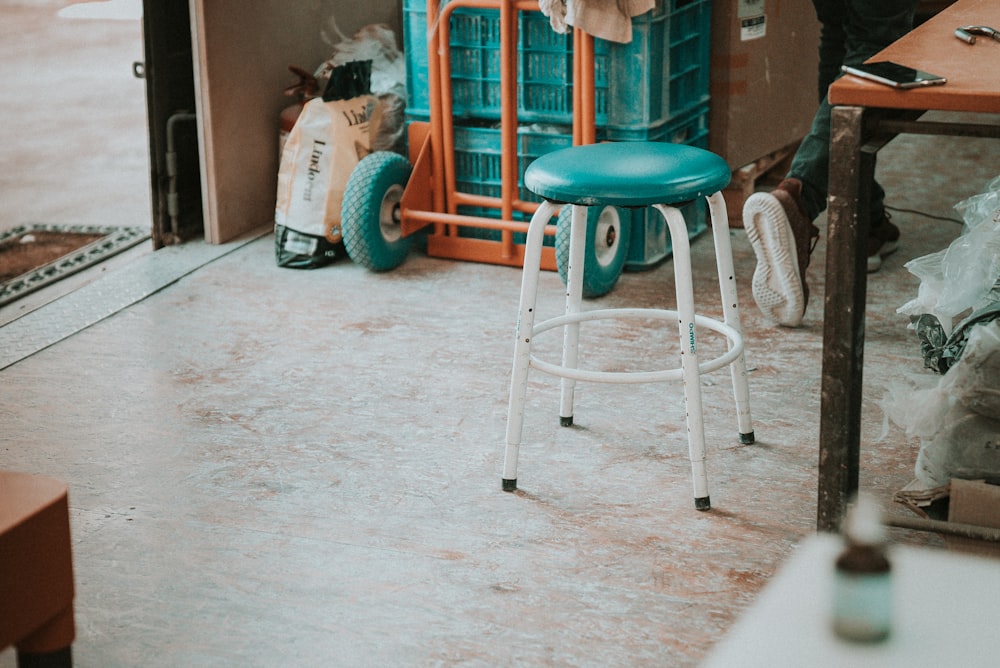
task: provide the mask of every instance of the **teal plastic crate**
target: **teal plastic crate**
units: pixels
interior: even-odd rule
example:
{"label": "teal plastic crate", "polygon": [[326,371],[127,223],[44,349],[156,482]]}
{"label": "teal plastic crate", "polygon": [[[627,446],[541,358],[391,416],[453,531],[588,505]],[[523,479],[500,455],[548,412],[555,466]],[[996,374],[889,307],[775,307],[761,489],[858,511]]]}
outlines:
{"label": "teal plastic crate", "polygon": [[608,51],[605,65],[608,69],[604,77],[608,82],[603,116],[598,116],[598,125],[607,130],[609,139],[622,140],[652,138],[680,116],[688,114],[709,102],[709,76],[711,9],[709,0],[673,0],[660,2],[660,14],[655,10],[633,19],[633,40],[628,44],[606,43]]}
{"label": "teal plastic crate", "polygon": [[653,125],[618,128],[609,127],[603,130],[604,136],[610,141],[657,141],[686,144],[706,149],[708,145],[708,103],[704,102],[699,105],[673,117],[667,122]]}
{"label": "teal plastic crate", "polygon": [[[572,121],[572,37],[553,32],[546,17],[539,12],[520,12],[519,19],[518,58],[519,121],[569,125]],[[499,120],[501,106],[500,83],[500,27],[498,10],[460,8],[452,14],[450,40],[454,117],[461,119]],[[428,70],[426,0],[404,0],[404,49],[407,65],[408,110],[416,116],[427,115],[430,107]]]}
{"label": "teal plastic crate", "polygon": [[[649,133],[708,100],[710,11],[710,0],[663,0],[654,10],[633,19],[633,41],[626,45],[595,39],[595,105],[597,126],[622,134]],[[519,13],[518,54],[518,119],[524,123],[572,124],[572,87],[573,36],[552,31],[548,18],[539,12]],[[461,119],[500,119],[499,11],[464,8],[455,11],[451,26],[451,55],[454,115]],[[408,111],[416,117],[429,114],[426,4],[425,0],[404,0],[404,50],[407,61]]]}
{"label": "teal plastic crate", "polygon": [[[495,127],[455,126],[455,157],[457,190],[500,197],[501,192],[501,130]],[[536,127],[518,127],[518,166],[520,198],[525,201],[541,201],[538,197],[523,187],[522,182],[524,172],[529,164],[540,156],[553,151],[572,146],[571,127],[555,127],[548,131],[540,131]]]}
{"label": "teal plastic crate", "polygon": [[[625,269],[631,271],[639,271],[651,268],[672,255],[672,244],[662,215],[651,207],[630,210],[632,221],[630,247]],[[643,140],[685,144],[707,149],[708,137],[708,122],[709,108],[704,104],[658,128]],[[707,229],[708,212],[706,202],[702,199],[679,207],[685,218],[689,239],[694,239]],[[628,140],[636,137],[620,138],[615,140]]]}
{"label": "teal plastic crate", "polygon": [[[651,207],[631,210],[631,236],[628,255],[625,266],[626,271],[643,271],[652,268],[672,255],[672,244],[665,221],[660,213]],[[706,230],[708,217],[707,204],[703,199],[691,202],[679,208],[684,216],[689,239],[694,239]]]}
{"label": "teal plastic crate", "polygon": [[[455,138],[456,189],[462,192],[497,197],[501,196],[502,185],[501,170],[501,130],[497,127],[469,125],[455,125]],[[523,175],[528,165],[540,156],[553,151],[572,146],[571,127],[554,127],[549,131],[543,131],[530,127],[519,127],[518,132],[518,173],[519,195],[522,201],[541,201],[538,197],[523,187]],[[458,235],[477,238],[500,239],[499,231],[460,225]],[[500,210],[496,208],[464,206],[458,208],[459,214],[495,218],[500,218]],[[530,216],[515,211],[514,219],[527,221]],[[515,234],[515,243],[523,243],[523,234]],[[553,245],[552,237],[546,237],[546,244]]]}

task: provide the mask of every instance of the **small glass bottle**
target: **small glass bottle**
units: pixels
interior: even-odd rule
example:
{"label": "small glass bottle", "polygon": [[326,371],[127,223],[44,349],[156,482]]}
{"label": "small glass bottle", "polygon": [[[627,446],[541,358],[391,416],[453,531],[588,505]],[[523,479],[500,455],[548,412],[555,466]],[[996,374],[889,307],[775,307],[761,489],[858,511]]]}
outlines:
{"label": "small glass bottle", "polygon": [[861,496],[849,511],[844,524],[845,547],[836,560],[833,623],[834,632],[843,639],[858,642],[878,642],[886,639],[890,634],[892,610],[891,566],[885,551],[887,539],[880,506],[871,497]]}

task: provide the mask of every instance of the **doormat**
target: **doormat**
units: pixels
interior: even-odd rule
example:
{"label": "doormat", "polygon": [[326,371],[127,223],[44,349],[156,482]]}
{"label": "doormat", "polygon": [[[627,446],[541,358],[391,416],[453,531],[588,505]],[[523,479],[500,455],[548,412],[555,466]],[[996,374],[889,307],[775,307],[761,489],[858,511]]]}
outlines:
{"label": "doormat", "polygon": [[136,227],[121,227],[85,225],[28,224],[0,233],[0,306],[10,303],[30,293],[109,258],[150,238],[150,230]]}

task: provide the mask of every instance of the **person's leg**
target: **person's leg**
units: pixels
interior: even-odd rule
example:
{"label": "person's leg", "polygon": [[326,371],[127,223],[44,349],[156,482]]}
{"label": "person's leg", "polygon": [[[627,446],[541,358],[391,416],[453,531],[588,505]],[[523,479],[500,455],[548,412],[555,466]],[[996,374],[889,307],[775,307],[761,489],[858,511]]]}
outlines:
{"label": "person's leg", "polygon": [[[876,3],[869,0],[814,0],[817,15],[823,23],[820,44],[819,80],[823,96],[814,118],[809,134],[804,138],[789,170],[788,177],[802,181],[803,204],[810,219],[814,219],[826,209],[829,174],[830,117],[831,109],[825,94],[828,82],[840,76],[840,66],[859,64],[912,30],[916,0],[882,0]],[[869,207],[873,224],[884,219],[884,190],[875,182]],[[842,53],[842,62],[834,63],[831,59]]]}
{"label": "person's leg", "polygon": [[743,217],[748,239],[756,254],[757,266],[751,283],[755,301],[762,312],[780,325],[793,327],[800,325],[808,301],[809,291],[805,276],[812,250],[820,232],[811,221],[822,211],[825,188],[829,150],[829,105],[825,104],[826,90],[838,74],[846,52],[846,0],[812,0],[821,28],[819,50],[818,89],[821,106],[814,119],[811,130],[801,143],[793,159],[789,175],[772,193],[754,193],[745,203]]}
{"label": "person's leg", "polygon": [[[830,116],[831,108],[825,94],[829,84],[839,76],[841,64],[861,62],[911,30],[916,0],[884,0],[876,4],[865,0],[812,0],[822,25],[818,82],[822,98],[809,132],[795,154],[786,179],[771,193],[754,193],[744,205],[744,227],[758,259],[752,287],[755,299],[763,312],[781,325],[796,326],[802,321],[809,294],[805,277],[811,251],[820,233],[812,222],[826,209],[829,177]],[[884,190],[875,182],[870,203],[872,226],[868,250],[870,272],[881,265],[881,257],[895,250],[899,236],[899,230],[888,221],[884,209]]]}
{"label": "person's leg", "polygon": [[847,21],[847,5],[846,0],[812,0],[820,25],[819,57],[818,72],[818,100],[821,104],[826,97],[827,89],[840,74],[840,67],[844,63],[847,51],[845,25]]}
{"label": "person's leg", "polygon": [[902,37],[912,31],[917,0],[880,0],[876,3],[869,0],[847,0],[849,8],[845,29],[847,37],[844,64],[853,65],[859,64]]}
{"label": "person's leg", "polygon": [[834,80],[839,76],[848,51],[847,40],[847,29],[849,14],[848,0],[812,0],[820,28],[818,74],[817,78],[819,106],[816,112],[809,132],[803,139],[794,157],[787,176],[802,182],[802,203],[810,220],[814,220],[826,207],[826,186],[828,179],[830,107],[827,101],[827,90]]}
{"label": "person's leg", "polygon": [[[850,10],[847,27],[847,51],[845,55],[845,65],[859,64],[912,30],[917,0],[883,0],[875,4],[867,0],[850,0]],[[897,250],[900,234],[898,228],[890,222],[884,206],[885,191],[876,180],[871,190],[871,198],[868,203],[871,225],[868,242],[868,271],[875,271],[880,268],[883,257]]]}
{"label": "person's leg", "polygon": [[802,204],[810,221],[815,219],[826,209],[829,175],[830,137],[831,107],[825,94],[814,116],[809,133],[802,140],[794,156],[786,178],[798,180],[802,184],[801,189]]}
{"label": "person's leg", "polygon": [[[810,221],[815,220],[827,207],[829,177],[831,106],[825,98],[815,114],[810,132],[803,140],[794,157],[784,184],[791,182],[801,191],[798,202]],[[897,249],[900,235],[898,228],[890,222],[884,204],[885,192],[877,180],[873,180],[868,204],[870,225],[867,253],[869,273],[880,269],[882,257],[890,254]]]}

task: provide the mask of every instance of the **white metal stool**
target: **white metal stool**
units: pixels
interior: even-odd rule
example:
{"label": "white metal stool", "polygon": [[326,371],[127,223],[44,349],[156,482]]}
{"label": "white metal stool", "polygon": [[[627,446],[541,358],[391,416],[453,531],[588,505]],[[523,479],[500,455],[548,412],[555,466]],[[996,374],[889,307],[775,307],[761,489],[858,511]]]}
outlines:
{"label": "white metal stool", "polygon": [[[684,145],[654,142],[619,142],[572,147],[541,156],[527,168],[524,179],[527,188],[544,199],[528,224],[509,404],[502,486],[504,492],[517,489],[517,462],[522,436],[525,399],[529,367],[562,378],[560,422],[565,427],[573,424],[573,399],[576,380],[612,383],[641,383],[684,380],[688,433],[696,509],[707,510],[711,507],[708,489],[700,376],[729,365],[735,398],[740,443],[748,444],[754,441],[736,287],[725,202],[720,192],[728,183],[732,174],[726,162],[711,152]],[[588,206],[654,207],[664,216],[672,241],[677,310],[639,308],[581,310]],[[643,318],[678,322],[681,347],[681,367],[667,370],[619,372],[589,370],[578,367],[580,322],[619,318]],[[684,218],[676,206],[704,197],[708,200],[725,322],[695,314],[689,242]],[[573,205],[567,276],[566,314],[534,324],[544,227],[562,204]],[[545,362],[532,354],[534,336],[557,327],[564,327],[562,365]],[[727,352],[712,360],[698,360],[696,331],[699,327],[712,330],[727,337]]]}

